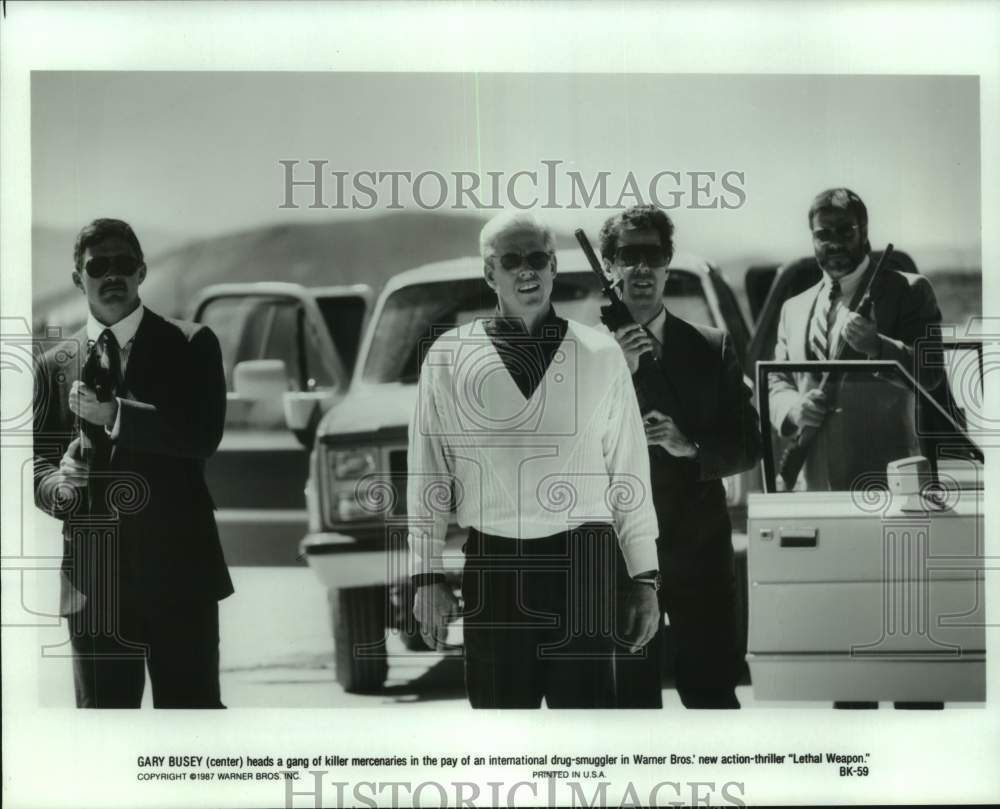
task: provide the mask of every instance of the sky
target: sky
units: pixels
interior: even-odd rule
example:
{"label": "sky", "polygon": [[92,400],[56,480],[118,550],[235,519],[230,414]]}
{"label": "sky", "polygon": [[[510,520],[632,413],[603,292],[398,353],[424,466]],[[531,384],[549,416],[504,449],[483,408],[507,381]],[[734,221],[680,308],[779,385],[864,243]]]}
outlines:
{"label": "sky", "polygon": [[[980,233],[979,86],[976,77],[620,74],[34,72],[31,90],[33,225],[75,230],[95,216],[120,216],[164,245],[281,222],[314,223],[384,212],[391,199],[387,186],[371,211],[310,209],[311,194],[296,190],[297,209],[284,209],[284,160],[299,160],[297,177],[312,176],[306,160],[326,160],[325,170],[346,172],[348,187],[358,171],[477,172],[486,186],[486,172],[546,171],[542,160],[559,160],[559,172],[578,171],[588,186],[605,171],[612,205],[631,171],[643,196],[658,172],[680,172],[680,187],[667,174],[659,190],[686,189],[679,208],[671,210],[681,247],[721,261],[735,255],[778,259],[811,252],[805,214],[812,196],[823,188],[845,184],[859,193],[869,206],[873,245],[890,241],[913,252],[960,251],[978,257]],[[714,195],[725,172],[745,193],[738,208],[692,209],[691,172],[715,172]],[[560,173],[559,209],[534,211],[559,229],[597,228],[611,210],[567,209],[569,180]],[[324,182],[324,202],[333,205],[336,188],[331,174]],[[423,196],[433,204],[438,186],[428,182]],[[414,207],[405,187],[399,203]]]}

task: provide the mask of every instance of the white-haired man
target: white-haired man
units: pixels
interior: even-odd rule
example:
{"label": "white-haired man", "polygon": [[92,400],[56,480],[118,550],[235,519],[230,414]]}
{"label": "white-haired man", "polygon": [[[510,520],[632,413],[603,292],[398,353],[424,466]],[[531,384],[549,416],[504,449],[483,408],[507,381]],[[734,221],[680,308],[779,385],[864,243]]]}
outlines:
{"label": "white-haired man", "polygon": [[[625,633],[634,652],[653,638],[659,620],[656,593],[659,582],[656,551],[657,521],[649,494],[649,468],[645,437],[628,368],[612,337],[556,315],[550,302],[557,270],[552,233],[526,214],[498,216],[484,227],[480,239],[485,281],[497,293],[497,314],[448,331],[436,340],[422,363],[416,408],[410,425],[408,505],[412,572],[417,589],[414,612],[421,625],[438,638],[458,605],[441,574],[441,554],[453,506],[460,525],[469,531],[462,582],[466,685],[472,707],[556,707],[613,707],[614,573],[617,541],[632,580],[625,602]],[[434,492],[451,491],[452,498],[435,499]]]}

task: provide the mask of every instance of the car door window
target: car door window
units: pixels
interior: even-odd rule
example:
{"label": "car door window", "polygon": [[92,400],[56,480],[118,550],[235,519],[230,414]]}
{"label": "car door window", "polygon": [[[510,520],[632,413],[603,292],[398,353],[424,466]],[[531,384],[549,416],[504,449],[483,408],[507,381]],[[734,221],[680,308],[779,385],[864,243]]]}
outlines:
{"label": "car door window", "polygon": [[254,295],[231,295],[212,299],[203,306],[199,314],[199,321],[211,327],[220,340],[228,390],[232,391],[233,368],[236,364],[250,360],[277,359],[284,362],[289,390],[295,391],[334,388],[337,382],[321,347],[315,326],[307,319],[301,302],[291,297]]}
{"label": "car door window", "polygon": [[[765,436],[765,485],[768,492],[849,491],[864,497],[873,490],[887,488],[886,464],[916,455],[929,458],[932,473],[947,459],[981,460],[981,453],[964,428],[964,424],[956,418],[957,408],[949,404],[949,387],[943,382],[930,391],[920,386],[895,363],[859,361],[851,362],[759,363],[758,370],[759,401]],[[820,426],[814,430],[796,428],[792,414],[802,392],[819,386],[825,373],[830,373],[826,413]]]}

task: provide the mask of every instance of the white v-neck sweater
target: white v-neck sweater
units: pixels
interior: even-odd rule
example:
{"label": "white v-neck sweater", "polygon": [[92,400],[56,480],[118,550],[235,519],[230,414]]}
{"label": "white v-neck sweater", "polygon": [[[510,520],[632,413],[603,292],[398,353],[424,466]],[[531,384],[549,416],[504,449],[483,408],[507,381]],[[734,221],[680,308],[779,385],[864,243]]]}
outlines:
{"label": "white v-neck sweater", "polygon": [[647,445],[632,381],[622,351],[611,336],[570,320],[566,336],[532,396],[526,401],[496,350],[481,319],[442,334],[429,349],[421,369],[417,400],[409,431],[407,504],[410,524],[410,574],[438,572],[452,507],[461,526],[494,535],[530,540],[563,532],[590,521],[614,524],[630,575],[657,568],[657,519],[652,503]]}

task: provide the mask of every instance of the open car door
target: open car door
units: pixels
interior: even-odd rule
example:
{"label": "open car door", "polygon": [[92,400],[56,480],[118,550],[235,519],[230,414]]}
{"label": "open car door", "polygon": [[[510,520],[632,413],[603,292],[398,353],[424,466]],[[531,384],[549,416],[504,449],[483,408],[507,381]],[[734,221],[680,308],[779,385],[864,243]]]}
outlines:
{"label": "open car door", "polygon": [[[982,409],[982,346],[972,340],[939,343],[924,361],[944,364],[947,379],[929,393],[895,362],[758,363],[756,385],[765,441],[763,463],[764,493],[750,495],[748,510],[749,625],[747,658],[756,700],[941,702],[985,700],[984,496],[982,455],[966,427]],[[837,392],[824,423],[808,449],[806,462],[789,486],[782,477],[782,443],[771,418],[779,391],[803,381],[802,374],[836,373]]]}
{"label": "open car door", "polygon": [[297,546],[307,522],[303,488],[308,474],[308,453],[319,418],[346,395],[373,294],[368,286],[309,288],[287,283],[219,284],[202,290],[193,307],[194,320],[210,326],[220,340],[227,384],[227,420],[222,444],[206,465],[207,482],[217,505],[217,520],[227,560],[232,564],[296,564]]}

